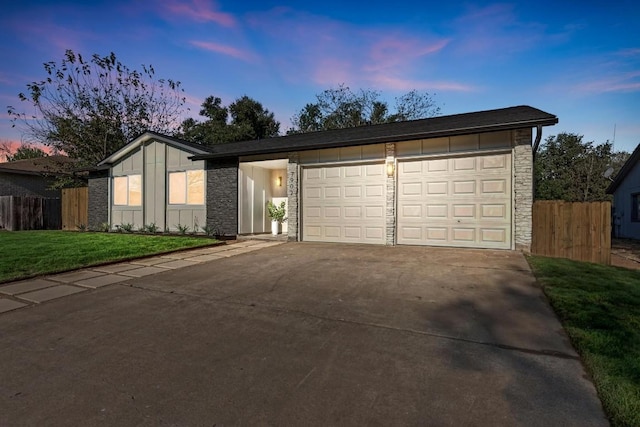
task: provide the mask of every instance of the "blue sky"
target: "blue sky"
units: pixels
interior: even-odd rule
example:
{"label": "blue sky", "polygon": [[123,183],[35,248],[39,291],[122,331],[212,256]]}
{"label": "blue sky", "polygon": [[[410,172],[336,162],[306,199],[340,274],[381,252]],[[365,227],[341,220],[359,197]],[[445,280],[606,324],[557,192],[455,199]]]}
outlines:
{"label": "blue sky", "polygon": [[600,143],[615,138],[615,149],[632,151],[640,141],[640,8],[632,1],[542,1],[526,3],[397,1],[346,2],[330,0],[317,2],[174,0],[154,2],[113,1],[71,2],[22,1],[3,4],[0,25],[0,141],[20,141],[20,132],[11,126],[5,106],[21,107],[17,94],[25,90],[27,83],[44,78],[43,62],[60,61],[66,48],[86,55],[112,53],[131,68],[152,64],[158,76],[181,81],[187,97],[188,116],[196,117],[200,104],[208,94],[221,97],[226,104],[245,94],[257,100],[277,116],[283,133],[289,126],[291,116],[321,91],[344,83],[354,89],[377,89],[393,105],[393,98],[415,88],[433,93],[444,115],[527,104],[559,116],[559,125],[545,129],[545,136],[565,131],[584,135],[585,140]]}

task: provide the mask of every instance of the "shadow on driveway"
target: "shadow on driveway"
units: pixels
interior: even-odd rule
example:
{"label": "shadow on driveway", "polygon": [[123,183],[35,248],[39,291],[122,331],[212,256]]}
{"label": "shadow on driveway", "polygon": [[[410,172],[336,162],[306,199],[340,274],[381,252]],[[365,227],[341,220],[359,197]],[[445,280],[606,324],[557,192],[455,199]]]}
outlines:
{"label": "shadow on driveway", "polygon": [[536,283],[523,256],[514,252],[415,247],[379,247],[356,245],[291,243],[134,280],[0,316],[0,424],[63,424],[234,425],[238,424],[349,425],[607,425],[593,387]]}

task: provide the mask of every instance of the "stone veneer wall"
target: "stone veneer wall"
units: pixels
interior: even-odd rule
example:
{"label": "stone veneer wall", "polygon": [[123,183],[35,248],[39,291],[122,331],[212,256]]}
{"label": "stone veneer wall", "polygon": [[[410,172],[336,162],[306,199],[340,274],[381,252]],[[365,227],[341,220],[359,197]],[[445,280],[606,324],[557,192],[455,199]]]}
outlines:
{"label": "stone veneer wall", "polygon": [[223,236],[230,237],[236,236],[238,232],[238,159],[219,159],[207,161],[206,168],[207,172],[206,195],[206,222],[208,226],[212,227]]}
{"label": "stone veneer wall", "polygon": [[532,131],[530,127],[526,129],[519,129],[514,131],[514,158],[513,163],[514,167],[515,219],[514,223],[515,229],[515,249],[522,251],[529,252],[531,248],[532,234],[532,215],[533,193],[533,166],[532,143]]}
{"label": "stone veneer wall", "polygon": [[99,171],[91,174],[88,181],[88,226],[92,229],[96,229],[103,223],[109,223],[109,191],[110,179],[107,171]]}
{"label": "stone veneer wall", "polygon": [[287,177],[287,192],[288,202],[287,225],[288,241],[297,241],[299,237],[298,231],[299,229],[298,217],[299,201],[299,186],[300,182],[299,175],[299,156],[297,152],[293,152],[288,154]]}
{"label": "stone veneer wall", "polygon": [[[386,198],[385,215],[386,237],[386,245],[395,245],[396,229],[396,204],[395,200],[396,188],[396,180],[397,170],[395,170],[397,166],[395,162],[395,143],[386,143],[385,147],[386,163],[393,163],[394,165],[394,174],[386,177]],[[386,168],[386,164],[384,173],[387,174]]]}

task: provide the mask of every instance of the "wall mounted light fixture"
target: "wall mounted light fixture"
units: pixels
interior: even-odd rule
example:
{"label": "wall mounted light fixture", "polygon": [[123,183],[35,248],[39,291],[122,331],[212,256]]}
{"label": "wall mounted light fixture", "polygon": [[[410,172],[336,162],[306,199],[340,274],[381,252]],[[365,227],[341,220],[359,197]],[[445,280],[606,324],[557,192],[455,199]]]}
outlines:
{"label": "wall mounted light fixture", "polygon": [[277,185],[277,186],[282,187],[282,176],[278,176],[276,181]]}
{"label": "wall mounted light fixture", "polygon": [[393,162],[388,162],[386,165],[386,170],[388,177],[393,177],[394,173],[395,166]]}

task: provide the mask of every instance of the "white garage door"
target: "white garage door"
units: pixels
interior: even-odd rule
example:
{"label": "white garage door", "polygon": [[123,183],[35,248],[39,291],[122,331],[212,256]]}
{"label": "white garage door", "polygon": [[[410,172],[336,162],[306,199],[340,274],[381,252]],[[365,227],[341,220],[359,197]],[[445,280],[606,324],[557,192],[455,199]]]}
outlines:
{"label": "white garage door", "polygon": [[511,245],[511,153],[467,157],[398,162],[397,244],[405,244],[510,249]]}
{"label": "white garage door", "polygon": [[318,167],[308,167],[303,169],[302,193],[302,239],[306,241],[337,242],[349,242],[385,244],[385,179],[384,164],[373,164]]}

